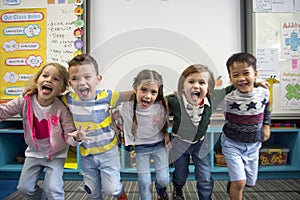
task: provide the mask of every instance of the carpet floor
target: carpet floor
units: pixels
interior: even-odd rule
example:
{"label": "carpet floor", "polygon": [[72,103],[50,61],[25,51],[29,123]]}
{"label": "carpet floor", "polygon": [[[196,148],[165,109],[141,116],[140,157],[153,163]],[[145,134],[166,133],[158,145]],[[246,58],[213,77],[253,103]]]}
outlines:
{"label": "carpet floor", "polygon": [[[257,185],[251,188],[245,188],[243,195],[243,200],[300,200],[300,179],[282,179],[280,180],[258,180]],[[65,200],[85,200],[86,198],[85,192],[81,188],[81,181],[65,181]],[[214,187],[212,200],[225,200],[230,199],[226,191],[226,187],[227,181],[221,180],[217,180]],[[138,185],[137,181],[123,181],[124,186],[129,200],[139,200]],[[187,181],[187,182],[184,188],[184,195],[186,200],[196,200],[199,198],[197,197],[196,182],[194,181]],[[14,192],[14,193],[5,198],[5,200],[26,200],[26,198],[22,197],[18,192]],[[167,189],[168,193],[171,197],[172,191],[172,187],[171,182]],[[117,198],[109,197],[104,195],[104,200],[114,200]],[[153,192],[153,199],[156,199],[156,192]],[[152,191],[155,191],[154,184],[152,184]],[[42,180],[38,183],[42,186]],[[171,200],[173,198],[168,198]]]}

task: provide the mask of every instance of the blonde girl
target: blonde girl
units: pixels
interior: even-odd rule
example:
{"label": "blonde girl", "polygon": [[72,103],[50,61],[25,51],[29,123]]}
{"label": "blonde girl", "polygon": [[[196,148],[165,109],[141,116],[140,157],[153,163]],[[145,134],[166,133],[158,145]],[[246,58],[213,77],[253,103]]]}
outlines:
{"label": "blonde girl", "polygon": [[[64,165],[68,150],[69,145],[75,146],[79,143],[75,140],[81,140],[85,139],[85,132],[80,130],[76,131],[71,114],[62,101],[56,98],[65,91],[68,81],[68,74],[65,67],[57,63],[49,63],[44,66],[30,79],[21,96],[4,104],[0,104],[0,121],[18,114],[23,118],[23,125],[25,142],[28,146],[25,152],[25,160],[19,181],[18,188],[20,193],[32,199],[64,199],[63,181],[62,177],[63,175]],[[37,184],[37,180],[45,168],[45,176],[43,186],[44,190]]]}

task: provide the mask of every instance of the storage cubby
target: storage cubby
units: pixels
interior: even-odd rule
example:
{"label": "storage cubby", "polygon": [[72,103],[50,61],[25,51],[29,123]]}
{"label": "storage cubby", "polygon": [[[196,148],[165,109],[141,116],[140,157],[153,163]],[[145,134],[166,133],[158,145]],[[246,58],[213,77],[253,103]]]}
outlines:
{"label": "storage cubby", "polygon": [[[23,160],[25,151],[27,146],[24,140],[23,122],[22,122],[21,118],[13,118],[8,120],[0,122],[0,149],[1,147],[0,156],[0,179],[18,179],[23,166]],[[71,147],[69,153],[72,156],[66,160],[70,162],[69,165],[73,168],[65,168],[64,172],[64,176],[68,179],[77,179],[82,177],[79,177],[80,167],[80,162],[76,163],[76,161],[79,161],[79,146],[77,147]],[[74,169],[75,165],[78,167]],[[19,157],[17,160],[17,156]]]}
{"label": "storage cubby", "polygon": [[284,171],[290,172],[294,172],[295,170],[295,176],[296,176],[300,169],[300,159],[299,161],[300,145],[299,147],[300,136],[299,129],[291,129],[285,128],[287,129],[281,128],[273,128],[271,131],[271,136],[268,142],[278,144],[283,146],[289,149],[288,155],[287,164],[283,166],[260,166],[259,170],[263,172]]}
{"label": "storage cubby", "polygon": [[[18,179],[20,173],[23,165],[17,161],[16,156],[23,153],[27,147],[24,141],[24,135],[23,131],[22,120],[13,119],[1,122],[0,123],[0,145],[1,149],[0,154],[0,179]],[[270,142],[282,145],[289,148],[287,164],[283,166],[259,166],[259,179],[290,178],[300,178],[300,161],[299,157],[300,149],[300,129],[294,128],[271,128],[271,137],[268,142]],[[222,130],[221,126],[212,126],[208,128],[207,138],[210,143],[210,152],[209,152],[211,167],[211,172],[214,179],[228,179],[228,171],[226,166],[216,166],[214,158],[214,149],[220,148],[220,137]],[[137,180],[136,168],[134,166],[134,158],[130,148],[119,145],[120,152],[121,172],[122,180]],[[83,178],[80,174],[81,169],[79,151],[79,146],[71,148],[72,159],[68,159],[72,162],[72,166],[77,159],[77,168],[73,169],[64,169],[64,178],[67,180],[80,180]],[[194,165],[190,164],[190,173],[188,179],[190,180],[194,179]],[[170,163],[170,173],[172,173],[174,169]]]}
{"label": "storage cubby", "polygon": [[[271,138],[266,142],[278,144],[286,147],[289,149],[288,156],[287,165],[279,166],[259,166],[259,178],[262,179],[287,178],[300,178],[300,161],[298,158],[300,151],[300,134],[299,129],[295,128],[271,128]],[[216,166],[214,158],[213,151],[211,153],[211,172],[214,177],[218,179],[228,179],[228,172],[227,167],[221,166]],[[217,149],[221,147],[220,142],[220,136],[222,129],[221,127],[217,128],[210,127],[208,131],[210,132],[211,141],[213,145],[213,149]]]}
{"label": "storage cubby", "polygon": [[8,122],[4,122],[0,123],[0,145],[1,149],[0,154],[0,170],[3,171],[11,171],[15,170],[17,171],[21,171],[22,167],[22,162],[18,162],[16,158],[18,156],[23,156],[26,148],[27,147],[24,141],[24,137],[22,127],[22,122],[20,121],[6,121]]}

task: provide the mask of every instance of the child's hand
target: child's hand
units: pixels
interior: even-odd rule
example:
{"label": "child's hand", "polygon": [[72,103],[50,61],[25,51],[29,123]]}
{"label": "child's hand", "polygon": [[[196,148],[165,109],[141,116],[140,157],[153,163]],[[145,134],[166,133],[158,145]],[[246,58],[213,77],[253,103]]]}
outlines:
{"label": "child's hand", "polygon": [[268,125],[264,125],[263,128],[263,136],[261,141],[263,142],[267,141],[270,137],[270,126]]}
{"label": "child's hand", "polygon": [[270,88],[270,84],[266,81],[267,82],[257,82],[256,85],[260,87],[262,87],[266,89],[269,89]]}
{"label": "child's hand", "polygon": [[166,141],[165,144],[166,147],[169,151],[172,147],[172,143],[170,141]]}
{"label": "child's hand", "polygon": [[165,145],[168,150],[170,150],[172,148],[172,144],[170,140],[169,134],[167,133],[165,133],[164,137],[165,141]]}
{"label": "child's hand", "polygon": [[73,133],[68,133],[69,136],[73,136],[74,140],[78,142],[82,141],[83,140],[92,140],[92,138],[90,137],[85,136],[87,135],[93,132],[94,131],[91,131],[89,130],[90,126],[89,126],[84,130],[80,129],[82,128],[81,125],[80,125],[77,131],[71,132]]}

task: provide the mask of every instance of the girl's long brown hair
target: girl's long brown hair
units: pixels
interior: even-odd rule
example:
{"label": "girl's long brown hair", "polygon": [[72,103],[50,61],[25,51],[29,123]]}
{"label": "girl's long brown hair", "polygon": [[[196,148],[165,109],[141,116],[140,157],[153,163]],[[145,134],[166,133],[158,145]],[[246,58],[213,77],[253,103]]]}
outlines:
{"label": "girl's long brown hair", "polygon": [[[157,98],[156,98],[155,102],[158,102],[162,104],[166,112],[164,113],[168,113],[167,110],[167,104],[166,104],[163,92],[163,80],[162,76],[158,73],[156,71],[152,70],[145,69],[138,73],[138,74],[134,79],[133,85],[132,86],[135,91],[141,84],[142,84],[146,82],[153,82],[158,84],[159,85],[159,89]],[[136,94],[134,93],[132,97],[133,102],[134,100],[133,109],[132,129],[132,133],[135,139],[137,136],[137,128],[138,124],[136,114],[136,107],[137,103]],[[165,121],[163,128],[161,130],[162,133],[166,133],[168,130],[168,119],[166,114],[164,119]]]}

